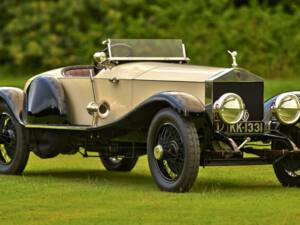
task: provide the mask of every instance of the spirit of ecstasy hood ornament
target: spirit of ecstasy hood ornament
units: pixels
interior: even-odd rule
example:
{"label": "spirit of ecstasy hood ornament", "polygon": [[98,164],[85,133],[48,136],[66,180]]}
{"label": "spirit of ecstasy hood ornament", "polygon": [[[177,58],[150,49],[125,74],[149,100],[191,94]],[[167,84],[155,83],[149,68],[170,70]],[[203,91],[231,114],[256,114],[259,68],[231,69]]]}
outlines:
{"label": "spirit of ecstasy hood ornament", "polygon": [[236,59],[236,57],[238,53],[236,51],[232,51],[232,52],[228,50],[227,52],[231,55],[233,61],[232,66],[234,68],[236,68],[238,65]]}

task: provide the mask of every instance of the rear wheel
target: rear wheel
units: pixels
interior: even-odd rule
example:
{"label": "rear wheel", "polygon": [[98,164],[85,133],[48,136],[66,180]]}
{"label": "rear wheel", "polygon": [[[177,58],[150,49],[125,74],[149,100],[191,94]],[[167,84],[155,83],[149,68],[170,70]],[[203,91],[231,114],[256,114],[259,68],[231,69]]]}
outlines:
{"label": "rear wheel", "polygon": [[5,103],[1,103],[0,106],[0,174],[11,174],[16,175],[22,173],[27,163],[29,155],[29,152],[26,147],[25,136],[24,131],[22,127],[14,118],[14,117],[8,108]]}
{"label": "rear wheel", "polygon": [[147,147],[148,161],[151,173],[156,183],[161,190],[175,192],[188,192],[196,180],[199,168],[200,156],[200,151],[198,135],[195,127],[193,123],[187,120],[182,117],[172,109],[163,109],[156,115],[151,123],[148,134]]}
{"label": "rear wheel", "polygon": [[100,156],[101,161],[106,169],[110,171],[119,171],[128,172],[132,170],[135,166],[137,162],[138,158],[130,158],[120,157],[116,157]]}

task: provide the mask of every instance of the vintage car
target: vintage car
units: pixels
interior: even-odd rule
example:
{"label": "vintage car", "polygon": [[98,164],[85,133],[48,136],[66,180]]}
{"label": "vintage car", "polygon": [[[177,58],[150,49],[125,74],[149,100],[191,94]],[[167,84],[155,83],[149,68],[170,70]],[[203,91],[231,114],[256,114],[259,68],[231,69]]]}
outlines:
{"label": "vintage car", "polygon": [[26,84],[24,90],[11,87],[0,87],[0,141],[1,145],[0,160],[0,174],[21,174],[25,167],[30,151],[42,158],[50,158],[62,154],[71,154],[80,153],[85,157],[98,156],[107,170],[114,171],[129,171],[133,169],[139,157],[146,154],[151,173],[157,186],[163,191],[184,192],[190,190],[197,178],[199,166],[244,165],[272,164],[278,180],[285,186],[300,186],[300,152],[299,148],[300,142],[299,121],[300,113],[299,92],[282,93],[264,102],[264,82],[262,78],[238,66],[236,62],[236,52],[229,52],[233,60],[232,68],[223,68],[189,65],[184,44],[178,39],[109,39],[103,43],[103,51],[94,53],[94,65],[69,66],[45,72],[31,78]]}

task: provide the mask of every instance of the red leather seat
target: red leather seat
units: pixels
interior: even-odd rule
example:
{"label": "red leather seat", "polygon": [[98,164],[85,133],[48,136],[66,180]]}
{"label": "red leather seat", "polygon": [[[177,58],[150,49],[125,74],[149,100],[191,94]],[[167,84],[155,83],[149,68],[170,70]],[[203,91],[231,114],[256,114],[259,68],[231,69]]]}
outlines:
{"label": "red leather seat", "polygon": [[95,76],[94,71],[94,67],[92,66],[87,66],[83,65],[85,66],[73,66],[65,67],[62,71],[62,75],[66,77],[90,77],[90,73],[92,72],[92,75]]}

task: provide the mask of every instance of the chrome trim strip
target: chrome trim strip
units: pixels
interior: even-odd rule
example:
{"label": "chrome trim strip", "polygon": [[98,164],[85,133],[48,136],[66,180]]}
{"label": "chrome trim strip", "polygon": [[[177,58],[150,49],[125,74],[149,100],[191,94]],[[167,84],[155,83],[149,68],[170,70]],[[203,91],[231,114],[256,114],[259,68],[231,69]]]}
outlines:
{"label": "chrome trim strip", "polygon": [[109,57],[109,60],[112,61],[131,61],[129,60],[136,61],[168,61],[189,61],[190,59],[186,57]]}
{"label": "chrome trim strip", "polygon": [[25,128],[34,129],[48,129],[65,130],[78,130],[85,131],[89,128],[91,127],[89,126],[76,126],[68,125],[70,126],[62,125],[52,125],[36,124],[27,124],[26,123]]}
{"label": "chrome trim strip", "polygon": [[213,75],[206,80],[207,81],[212,81],[218,78],[231,71],[235,69],[236,68],[229,68],[225,69],[222,71],[218,73]]}
{"label": "chrome trim strip", "polygon": [[183,57],[186,58],[188,58],[186,56],[186,52],[185,45],[186,44],[182,43]]}
{"label": "chrome trim strip", "polygon": [[264,80],[260,77],[259,76],[248,71],[242,68],[227,68],[225,69],[219,73],[216,74],[209,77],[206,81],[221,82],[263,82]]}
{"label": "chrome trim strip", "polygon": [[108,59],[109,61],[111,57],[111,39],[108,39],[108,44],[107,42],[109,56]]}

